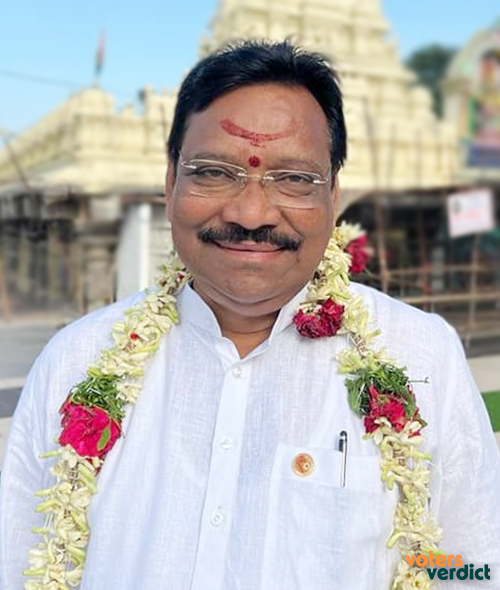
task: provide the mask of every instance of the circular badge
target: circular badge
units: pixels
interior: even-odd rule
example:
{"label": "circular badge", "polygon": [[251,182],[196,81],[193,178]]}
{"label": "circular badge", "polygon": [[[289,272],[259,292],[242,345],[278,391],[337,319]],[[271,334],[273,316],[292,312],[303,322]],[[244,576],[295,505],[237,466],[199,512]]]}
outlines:
{"label": "circular badge", "polygon": [[292,468],[295,474],[301,477],[305,477],[311,475],[315,469],[315,465],[313,457],[307,453],[301,453],[296,455],[292,462]]}

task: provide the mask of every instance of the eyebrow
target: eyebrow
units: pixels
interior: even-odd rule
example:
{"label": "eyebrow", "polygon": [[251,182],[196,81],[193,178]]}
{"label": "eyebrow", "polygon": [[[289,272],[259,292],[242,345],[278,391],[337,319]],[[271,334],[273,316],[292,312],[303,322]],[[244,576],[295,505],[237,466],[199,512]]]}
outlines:
{"label": "eyebrow", "polygon": [[207,152],[197,152],[187,159],[206,159],[211,160],[224,161],[230,163],[234,163],[234,156],[225,153]]}
{"label": "eyebrow", "polygon": [[280,168],[287,168],[291,167],[298,170],[313,169],[317,172],[323,175],[327,174],[329,171],[329,166],[327,166],[326,172],[318,163],[313,160],[305,158],[285,158],[279,160],[279,164]]}
{"label": "eyebrow", "polygon": [[[309,170],[317,172],[322,175],[327,175],[330,171],[329,165],[324,170],[316,161],[306,158],[282,158],[271,169],[275,170],[282,169],[287,169],[307,171]],[[234,156],[225,153],[207,152],[197,152],[188,159],[203,159],[220,161],[229,163],[245,169],[245,165],[234,160]]]}

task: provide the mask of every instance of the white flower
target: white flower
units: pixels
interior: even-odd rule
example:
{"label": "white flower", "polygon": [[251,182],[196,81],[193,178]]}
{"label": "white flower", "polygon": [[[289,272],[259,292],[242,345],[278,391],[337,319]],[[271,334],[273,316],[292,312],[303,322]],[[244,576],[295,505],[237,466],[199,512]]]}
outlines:
{"label": "white flower", "polygon": [[344,249],[349,243],[358,238],[362,236],[366,233],[359,224],[350,224],[344,221],[342,221],[340,225],[336,227],[334,231],[334,235],[338,242],[341,248]]}

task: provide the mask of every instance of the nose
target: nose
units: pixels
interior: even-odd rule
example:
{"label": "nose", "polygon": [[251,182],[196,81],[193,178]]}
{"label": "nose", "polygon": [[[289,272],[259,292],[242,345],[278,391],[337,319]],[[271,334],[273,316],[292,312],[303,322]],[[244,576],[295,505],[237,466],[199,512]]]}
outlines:
{"label": "nose", "polygon": [[237,196],[227,200],[222,211],[222,220],[228,223],[235,223],[247,229],[256,229],[263,226],[276,226],[280,222],[281,216],[280,210],[271,203],[262,182],[255,178],[249,178],[244,189]]}

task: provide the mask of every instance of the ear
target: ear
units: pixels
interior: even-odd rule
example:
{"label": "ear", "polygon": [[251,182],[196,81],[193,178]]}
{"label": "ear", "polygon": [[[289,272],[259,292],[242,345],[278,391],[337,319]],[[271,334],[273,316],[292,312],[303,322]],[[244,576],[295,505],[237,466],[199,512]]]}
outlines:
{"label": "ear", "polygon": [[166,215],[168,220],[171,221],[171,217],[173,204],[173,195],[175,184],[175,166],[172,160],[169,158],[168,165],[166,174],[165,185],[165,199]]}
{"label": "ear", "polygon": [[339,215],[340,205],[340,191],[338,177],[338,173],[335,177],[332,193],[333,201],[333,227],[337,226],[337,220]]}

